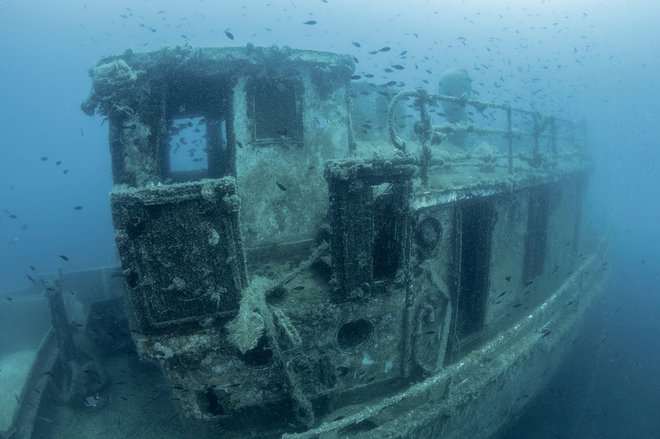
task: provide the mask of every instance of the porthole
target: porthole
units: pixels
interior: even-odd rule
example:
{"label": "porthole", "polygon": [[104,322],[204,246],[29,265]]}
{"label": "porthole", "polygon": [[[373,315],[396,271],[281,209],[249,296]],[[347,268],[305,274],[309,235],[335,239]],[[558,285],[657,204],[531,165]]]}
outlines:
{"label": "porthole", "polygon": [[415,231],[415,241],[420,252],[423,257],[428,257],[432,255],[436,249],[442,237],[442,228],[438,220],[432,217],[427,217],[418,224]]}
{"label": "porthole", "polygon": [[366,319],[353,320],[342,325],[339,329],[336,336],[337,345],[344,350],[351,350],[365,344],[372,336],[374,329],[373,323]]}
{"label": "porthole", "polygon": [[273,362],[273,352],[268,342],[267,337],[262,336],[256,346],[243,354],[240,355],[241,360],[247,365],[256,368],[268,367]]}

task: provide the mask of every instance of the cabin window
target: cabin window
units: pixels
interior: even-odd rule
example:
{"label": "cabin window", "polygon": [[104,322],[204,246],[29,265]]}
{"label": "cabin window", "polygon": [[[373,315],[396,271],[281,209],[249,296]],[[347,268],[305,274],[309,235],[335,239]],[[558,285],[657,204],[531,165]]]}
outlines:
{"label": "cabin window", "polygon": [[303,129],[301,105],[301,88],[296,82],[278,79],[266,78],[259,78],[252,83],[251,96],[251,117],[253,125],[253,138],[256,143],[303,141]]}
{"label": "cabin window", "polygon": [[403,247],[401,238],[397,234],[397,225],[401,220],[397,217],[396,203],[401,201],[394,192],[390,191],[391,185],[387,183],[374,187],[374,192],[375,196],[374,203],[373,242],[372,254],[373,262],[373,276],[374,280],[381,280],[394,278],[401,264],[402,252]]}
{"label": "cabin window", "polygon": [[175,119],[170,127],[169,138],[169,157],[170,171],[174,173],[181,172],[207,171],[208,167],[206,140],[206,130],[205,119],[202,117],[185,118]]}
{"label": "cabin window", "polygon": [[549,217],[550,187],[541,187],[532,189],[529,196],[528,221],[525,248],[525,253],[523,279],[525,283],[530,281],[542,273],[544,269],[547,241],[547,234]]}
{"label": "cabin window", "polygon": [[[227,130],[226,120],[221,117],[208,118],[201,116],[194,116],[174,119],[169,130],[168,148],[169,178],[174,181],[188,181],[211,177],[215,178],[227,175],[225,162],[228,158],[227,149]],[[209,163],[214,163],[213,167],[209,171]]]}
{"label": "cabin window", "polygon": [[480,200],[466,203],[458,209],[458,256],[458,268],[457,279],[458,283],[456,329],[460,337],[464,337],[482,329],[485,315],[487,293],[488,291],[492,229],[494,214],[494,208],[491,200]]}
{"label": "cabin window", "polygon": [[167,94],[166,116],[169,121],[165,149],[164,170],[167,180],[177,182],[199,180],[205,178],[217,178],[232,174],[234,150],[230,129],[229,94],[228,89],[221,79],[182,78],[170,85]]}

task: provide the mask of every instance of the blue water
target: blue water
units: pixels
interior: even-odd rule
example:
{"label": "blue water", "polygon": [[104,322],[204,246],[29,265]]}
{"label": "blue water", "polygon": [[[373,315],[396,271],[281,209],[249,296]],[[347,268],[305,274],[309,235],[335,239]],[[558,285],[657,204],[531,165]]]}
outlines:
{"label": "blue water", "polygon": [[[660,33],[657,29],[660,3],[654,0],[550,1],[389,1],[310,0],[236,1],[93,1],[0,0],[0,291],[28,285],[27,273],[50,272],[117,263],[107,195],[112,183],[106,124],[100,117],[86,117],[78,107],[91,89],[87,71],[102,56],[122,53],[125,49],[147,51],[170,45],[216,46],[231,45],[288,45],[292,47],[348,53],[358,58],[356,74],[374,74],[373,82],[404,81],[408,88],[423,86],[434,92],[438,77],[448,68],[466,68],[474,80],[473,89],[485,100],[508,100],[513,104],[588,122],[590,146],[595,158],[589,213],[595,225],[607,231],[611,244],[611,279],[599,310],[579,348],[550,389],[511,432],[510,437],[660,438],[658,373],[660,357],[655,310],[659,308],[660,210],[658,161],[660,157]],[[396,63],[405,69],[386,73],[384,69]],[[386,45],[392,50],[369,55]]]}

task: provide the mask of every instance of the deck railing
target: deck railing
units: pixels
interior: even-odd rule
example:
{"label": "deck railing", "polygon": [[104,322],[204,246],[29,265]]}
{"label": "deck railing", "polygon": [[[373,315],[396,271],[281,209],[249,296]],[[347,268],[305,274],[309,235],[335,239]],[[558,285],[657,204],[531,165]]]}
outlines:
{"label": "deck railing", "polygon": [[[426,185],[428,181],[428,173],[431,165],[444,164],[443,160],[434,159],[431,145],[440,143],[450,135],[463,133],[484,136],[500,136],[506,140],[507,149],[506,154],[492,156],[494,160],[506,158],[509,175],[514,173],[514,158],[519,158],[533,165],[541,160],[541,150],[556,157],[560,154],[559,141],[571,147],[572,152],[581,152],[586,142],[586,131],[583,124],[534,111],[512,107],[509,103],[492,102],[470,99],[465,95],[459,97],[431,94],[421,88],[413,91],[403,91],[394,96],[389,105],[387,117],[389,138],[391,143],[402,152],[406,152],[406,141],[399,136],[397,125],[397,111],[401,102],[414,97],[414,105],[419,112],[419,120],[415,125],[414,130],[422,145],[422,152],[419,162],[422,182]],[[504,113],[505,126],[500,128],[489,125],[482,125],[468,121],[453,123],[432,124],[429,107],[434,107],[442,102],[447,102],[474,108],[478,115],[483,115],[488,110]],[[526,151],[516,154],[514,150],[514,140],[523,140],[528,138],[532,141]],[[527,118],[527,123],[521,120],[518,124],[514,124],[514,118],[520,119]],[[498,119],[493,113],[492,118]]]}

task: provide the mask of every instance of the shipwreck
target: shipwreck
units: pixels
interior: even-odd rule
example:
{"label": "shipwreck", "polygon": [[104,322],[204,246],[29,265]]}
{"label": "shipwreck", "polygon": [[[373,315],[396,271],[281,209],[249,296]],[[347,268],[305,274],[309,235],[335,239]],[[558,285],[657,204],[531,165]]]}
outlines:
{"label": "shipwreck", "polygon": [[[88,114],[107,117],[114,184],[109,198],[121,266],[68,274],[46,284],[55,329],[42,344],[54,350],[40,355],[39,371],[48,365],[49,375],[36,373],[26,381],[26,392],[39,381],[44,393],[66,390],[66,403],[80,408],[99,405],[98,416],[120,404],[112,359],[130,353],[158,366],[167,394],[182,423],[202,424],[226,437],[337,438],[416,438],[489,437],[514,417],[540,391],[574,341],[582,319],[602,286],[606,256],[603,240],[589,228],[583,213],[591,164],[584,125],[501,103],[472,99],[466,72],[450,71],[440,92],[355,81],[353,58],[335,53],[249,46],[226,48],[179,47],[103,58],[91,71],[92,92],[81,108]],[[48,398],[41,397],[29,407],[19,404],[6,437],[30,437]],[[79,280],[84,322],[76,328],[68,326],[62,291]],[[78,367],[95,378],[74,383]],[[115,331],[116,325],[125,325],[121,343]],[[56,421],[38,428],[57,431]]]}

